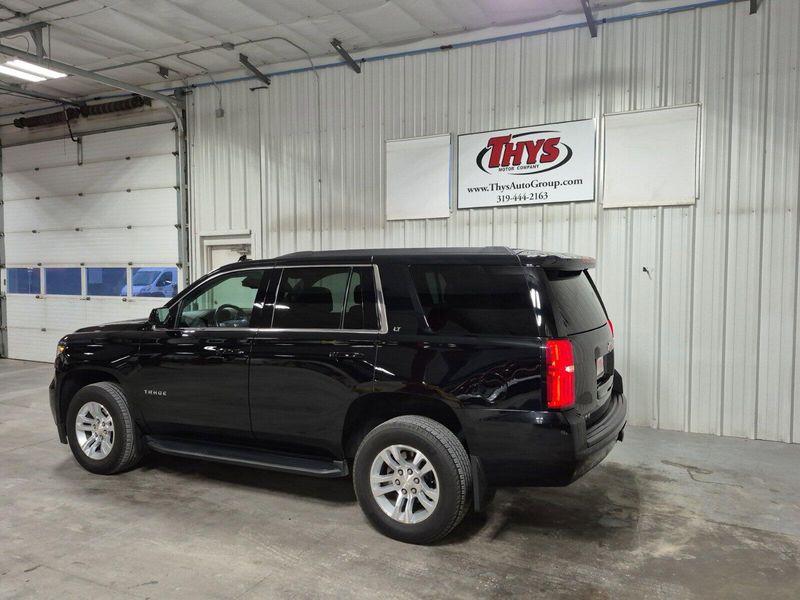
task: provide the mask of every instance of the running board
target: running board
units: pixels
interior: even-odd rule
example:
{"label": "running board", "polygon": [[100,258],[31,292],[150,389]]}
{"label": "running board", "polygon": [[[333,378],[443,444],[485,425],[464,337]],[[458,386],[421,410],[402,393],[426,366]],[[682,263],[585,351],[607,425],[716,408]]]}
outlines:
{"label": "running board", "polygon": [[348,474],[347,462],[299,457],[272,453],[256,449],[215,444],[202,444],[167,438],[160,438],[145,436],[145,441],[149,448],[160,453],[176,456],[206,460],[234,465],[327,478],[343,477]]}

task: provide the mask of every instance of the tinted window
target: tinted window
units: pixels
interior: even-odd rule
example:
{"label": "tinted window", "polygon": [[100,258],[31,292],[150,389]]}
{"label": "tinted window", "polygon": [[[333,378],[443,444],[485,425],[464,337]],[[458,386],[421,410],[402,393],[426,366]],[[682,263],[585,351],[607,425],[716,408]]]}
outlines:
{"label": "tinted window", "polygon": [[568,335],[583,332],[603,326],[608,321],[599,298],[592,285],[587,272],[559,272],[547,271],[546,275],[549,282],[551,300],[558,330],[564,332]]}
{"label": "tinted window", "polygon": [[467,265],[417,265],[411,267],[412,278],[420,300],[428,326],[435,332],[466,335],[470,334],[516,336],[534,336],[539,335],[534,325],[530,293],[522,269],[518,267]]}
{"label": "tinted window", "polygon": [[140,267],[132,269],[132,286],[131,295],[142,297],[172,297],[177,293],[178,275],[176,267]]}
{"label": "tinted window", "polygon": [[214,278],[185,298],[181,303],[178,321],[180,327],[202,328],[213,327],[249,327],[253,307],[263,274],[263,270],[249,270],[244,272],[236,272]]}
{"label": "tinted window", "polygon": [[36,268],[8,268],[6,272],[7,284],[7,293],[34,294],[40,294],[41,286],[40,273],[40,269]]}
{"label": "tinted window", "polygon": [[347,267],[303,267],[301,268],[287,268],[283,270],[276,300],[272,326],[276,328],[303,329],[340,329],[345,302],[345,297],[351,269]]}
{"label": "tinted window", "polygon": [[52,295],[81,295],[81,268],[45,268],[45,293]]}
{"label": "tinted window", "polygon": [[91,267],[86,269],[87,285],[87,294],[91,296],[126,296],[127,274],[127,269],[123,267],[121,268],[97,268]]}
{"label": "tinted window", "polygon": [[372,267],[357,267],[352,270],[345,303],[345,313],[343,319],[343,328],[351,330],[375,330],[379,328],[378,323],[377,308],[374,279],[374,272]]}

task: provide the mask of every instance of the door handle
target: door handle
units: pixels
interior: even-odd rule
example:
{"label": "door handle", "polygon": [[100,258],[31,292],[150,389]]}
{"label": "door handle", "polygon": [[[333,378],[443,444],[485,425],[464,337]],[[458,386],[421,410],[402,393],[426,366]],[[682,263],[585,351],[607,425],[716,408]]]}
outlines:
{"label": "door handle", "polygon": [[343,359],[347,359],[362,358],[366,355],[360,352],[331,351],[329,354],[329,358]]}

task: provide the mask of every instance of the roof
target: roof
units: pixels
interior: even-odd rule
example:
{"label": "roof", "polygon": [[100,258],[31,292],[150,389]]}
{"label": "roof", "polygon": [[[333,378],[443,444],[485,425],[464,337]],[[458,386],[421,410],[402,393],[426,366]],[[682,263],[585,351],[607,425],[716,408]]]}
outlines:
{"label": "roof", "polygon": [[[410,260],[417,262],[463,264],[521,264],[566,270],[581,270],[595,267],[595,259],[579,255],[538,250],[515,249],[503,246],[490,247],[457,247],[350,249],[319,251],[304,251],[285,254],[272,259],[260,259],[247,261],[247,266],[261,266],[301,264],[322,264],[348,262],[379,263],[406,262]],[[241,261],[221,268],[225,270],[243,266]]]}
{"label": "roof", "polygon": [[501,246],[491,247],[446,247],[424,248],[388,248],[366,249],[352,249],[321,251],[304,251],[291,253],[277,257],[277,260],[317,258],[340,258],[358,256],[362,258],[369,258],[373,257],[382,258],[391,257],[462,256],[513,256],[516,252],[507,247]]}

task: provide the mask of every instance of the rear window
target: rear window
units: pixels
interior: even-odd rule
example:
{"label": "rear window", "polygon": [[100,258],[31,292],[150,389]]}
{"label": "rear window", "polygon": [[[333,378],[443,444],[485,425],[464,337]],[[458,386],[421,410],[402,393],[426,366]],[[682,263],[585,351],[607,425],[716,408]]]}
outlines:
{"label": "rear window", "polygon": [[537,336],[538,332],[534,324],[530,292],[521,267],[507,266],[456,265],[416,265],[411,267],[412,278],[428,325],[434,332],[463,335]]}
{"label": "rear window", "polygon": [[546,271],[551,294],[551,300],[557,329],[564,332],[568,335],[575,334],[601,327],[608,321],[599,298],[586,272]]}

